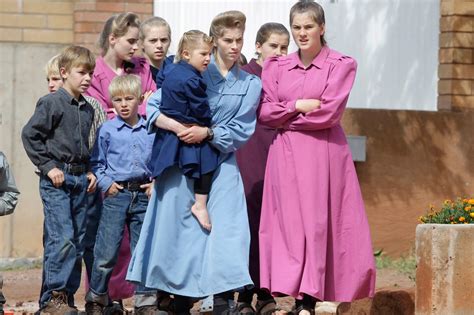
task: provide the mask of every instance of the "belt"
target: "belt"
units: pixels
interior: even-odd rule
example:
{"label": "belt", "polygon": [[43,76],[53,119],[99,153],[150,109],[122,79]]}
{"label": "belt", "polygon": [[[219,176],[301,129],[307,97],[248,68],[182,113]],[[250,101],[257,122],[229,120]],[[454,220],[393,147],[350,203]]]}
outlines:
{"label": "belt", "polygon": [[145,184],[149,184],[151,182],[148,180],[143,180],[139,181],[123,181],[115,182],[120,185],[126,189],[133,192],[136,191],[144,191],[146,190],[140,187],[140,186]]}
{"label": "belt", "polygon": [[88,170],[88,166],[87,164],[75,163],[62,163],[62,168],[64,171],[65,172],[74,175],[81,175],[87,172]]}

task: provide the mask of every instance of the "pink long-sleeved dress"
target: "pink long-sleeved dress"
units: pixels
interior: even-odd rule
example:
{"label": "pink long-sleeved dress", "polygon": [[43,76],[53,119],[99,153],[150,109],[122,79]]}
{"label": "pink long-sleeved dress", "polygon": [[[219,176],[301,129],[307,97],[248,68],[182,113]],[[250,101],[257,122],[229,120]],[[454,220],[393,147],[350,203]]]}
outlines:
{"label": "pink long-sleeved dress", "polygon": [[[103,57],[98,57],[96,60],[96,65],[90,87],[85,94],[93,97],[100,102],[107,114],[107,118],[111,119],[115,117],[115,114],[113,110],[113,106],[109,96],[108,88],[111,82],[117,75],[104,61]],[[146,59],[142,57],[134,57],[130,62],[124,63],[124,74],[133,74],[140,77],[142,85],[142,92],[143,94],[148,91],[156,91],[156,85],[152,77],[150,68],[146,61]],[[145,117],[146,111],[146,104],[142,103],[139,107],[139,114]]]}
{"label": "pink long-sleeved dress", "polygon": [[[345,107],[356,75],[356,61],[325,46],[306,69],[302,64],[297,52],[284,57],[267,59],[262,75],[263,89],[263,99],[258,119],[261,123],[280,130],[270,147],[266,170],[259,237],[260,243],[260,273],[261,287],[269,289],[274,295],[283,294],[301,298],[305,294],[327,301],[350,301],[374,295],[375,269],[370,233],[360,189],[349,147],[340,122]],[[295,111],[295,104],[298,99],[319,99],[322,107],[305,114]]]}

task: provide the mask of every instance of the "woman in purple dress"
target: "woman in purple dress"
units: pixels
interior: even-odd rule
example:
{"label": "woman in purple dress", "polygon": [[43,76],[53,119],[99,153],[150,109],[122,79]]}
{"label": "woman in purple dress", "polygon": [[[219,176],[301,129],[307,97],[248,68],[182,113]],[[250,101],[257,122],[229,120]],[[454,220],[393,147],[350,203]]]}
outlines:
{"label": "woman in purple dress", "polygon": [[321,6],[314,1],[305,0],[297,2],[291,9],[290,14],[291,32],[299,50],[284,57],[271,57],[265,63],[262,77],[263,87],[263,98],[258,121],[279,131],[270,147],[266,169],[260,229],[260,285],[275,295],[288,295],[296,298],[295,314],[303,315],[314,314],[314,307],[317,300],[344,302],[373,296],[375,283],[375,269],[370,233],[360,189],[349,147],[340,123],[355,77],[357,65],[355,60],[329,48],[324,40],[325,24],[324,12]]}
{"label": "woman in purple dress", "polygon": [[[258,314],[270,314],[275,310],[276,304],[272,296],[266,291],[260,289],[259,272],[259,248],[258,235],[260,219],[263,185],[268,149],[273,139],[276,134],[275,129],[262,125],[257,121],[255,132],[247,143],[236,152],[237,161],[243,181],[246,198],[251,236],[249,267],[251,277],[255,285],[254,289],[247,289],[239,294],[238,303],[238,308],[241,314],[253,314],[254,311],[251,305],[253,298],[253,294],[257,294],[257,300],[256,309]],[[281,23],[266,23],[260,27],[257,33],[255,44],[257,59],[253,59],[241,69],[251,74],[261,77],[263,62],[269,57],[286,55],[289,43],[289,32]]]}

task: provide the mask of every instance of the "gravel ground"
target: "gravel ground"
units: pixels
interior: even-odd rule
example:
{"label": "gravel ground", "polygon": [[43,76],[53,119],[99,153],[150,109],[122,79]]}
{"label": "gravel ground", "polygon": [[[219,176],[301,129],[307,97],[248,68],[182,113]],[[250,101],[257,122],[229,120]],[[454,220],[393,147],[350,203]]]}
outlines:
{"label": "gravel ground", "polygon": [[[0,271],[2,273],[4,280],[3,292],[7,300],[5,310],[14,310],[16,314],[27,314],[32,313],[37,310],[38,306],[37,301],[40,288],[41,278],[41,269],[35,268],[34,269],[16,270]],[[409,289],[413,289],[415,285],[413,280],[410,279],[405,275],[393,269],[384,269],[378,270],[377,277],[377,290],[386,289],[392,290]],[[318,305],[316,310],[318,314],[335,314],[335,305],[328,303],[321,304],[323,305]],[[279,306],[284,310],[290,310],[293,303],[293,298],[277,298]],[[84,288],[81,286],[76,295],[76,303],[80,310],[84,308]],[[126,299],[124,304],[129,309],[133,309],[133,299]],[[194,309],[197,314],[199,307],[197,303]]]}

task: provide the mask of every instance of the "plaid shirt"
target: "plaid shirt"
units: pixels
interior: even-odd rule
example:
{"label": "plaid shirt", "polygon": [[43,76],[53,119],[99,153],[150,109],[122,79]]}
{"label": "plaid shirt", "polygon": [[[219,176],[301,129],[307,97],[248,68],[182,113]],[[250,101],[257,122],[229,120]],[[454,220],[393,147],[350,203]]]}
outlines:
{"label": "plaid shirt", "polygon": [[94,98],[90,96],[85,96],[86,101],[93,107],[94,111],[94,118],[90,132],[89,137],[89,149],[92,151],[96,138],[97,131],[100,126],[106,121],[106,113],[99,102]]}

